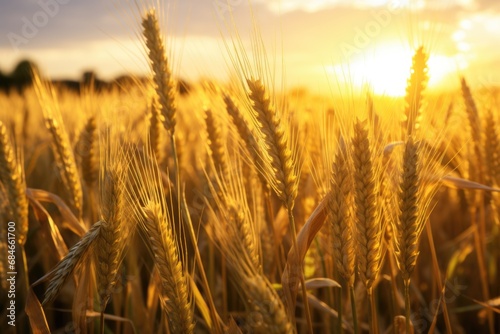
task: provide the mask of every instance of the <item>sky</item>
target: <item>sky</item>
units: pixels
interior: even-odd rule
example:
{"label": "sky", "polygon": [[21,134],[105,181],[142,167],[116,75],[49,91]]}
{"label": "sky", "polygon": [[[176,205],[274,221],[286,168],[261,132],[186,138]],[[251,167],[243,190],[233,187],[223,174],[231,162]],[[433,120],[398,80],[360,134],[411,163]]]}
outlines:
{"label": "sky", "polygon": [[500,85],[500,1],[496,0],[219,0],[183,0],[170,1],[148,0],[0,0],[0,71],[9,73],[18,61],[28,58],[36,62],[44,74],[56,78],[79,79],[83,71],[94,70],[100,78],[109,79],[122,74],[144,74],[148,68],[140,33],[140,13],[152,4],[160,3],[162,28],[165,33],[170,58],[176,75],[189,80],[208,78],[226,79],[234,66],[227,50],[238,35],[247,54],[252,55],[252,39],[257,26],[264,43],[271,74],[285,78],[287,87],[304,86],[313,91],[325,91],[336,85],[345,83],[358,88],[368,86],[377,93],[396,96],[404,94],[404,86],[409,73],[412,53],[421,43],[429,52],[429,87],[451,89],[458,87],[458,77],[463,74],[472,85],[478,87]]}

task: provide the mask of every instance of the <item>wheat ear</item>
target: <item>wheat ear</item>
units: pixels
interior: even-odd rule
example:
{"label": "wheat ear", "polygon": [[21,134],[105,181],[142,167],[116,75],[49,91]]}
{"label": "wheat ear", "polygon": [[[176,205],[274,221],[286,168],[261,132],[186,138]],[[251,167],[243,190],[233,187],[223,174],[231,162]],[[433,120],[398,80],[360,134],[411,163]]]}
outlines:
{"label": "wheat ear", "polygon": [[418,171],[418,163],[419,159],[418,152],[418,146],[414,141],[413,137],[409,137],[406,143],[403,156],[403,169],[401,179],[399,197],[399,224],[394,228],[396,245],[396,254],[400,270],[404,281],[409,280],[414,269],[418,254],[418,239],[424,226],[424,221],[419,218],[419,201],[420,183]]}
{"label": "wheat ear", "polygon": [[420,170],[421,150],[419,145],[412,136],[409,136],[406,141],[403,155],[402,170],[399,193],[399,216],[393,228],[394,235],[393,239],[397,262],[404,284],[406,328],[408,332],[411,327],[410,285],[411,276],[415,268],[417,259],[419,253],[418,248],[419,238],[425,226],[425,222],[428,216],[428,203],[432,197],[433,191],[424,192],[425,190],[421,187],[420,176]]}
{"label": "wheat ear", "polygon": [[[26,186],[22,167],[17,160],[5,126],[0,120],[0,179],[6,190],[12,216],[7,219],[14,221],[16,224],[17,243],[21,246],[25,245],[28,229],[28,203],[26,195]],[[2,222],[2,224],[6,224],[6,222]]]}
{"label": "wheat ear", "polygon": [[76,212],[78,217],[81,217],[83,204],[83,195],[80,180],[73,153],[70,147],[69,140],[63,125],[57,120],[51,116],[47,115],[45,120],[47,128],[51,134],[54,151],[66,188],[71,192],[71,202]]}
{"label": "wheat ear", "polygon": [[407,84],[405,100],[406,104],[405,114],[406,118],[403,124],[403,129],[410,137],[418,127],[418,123],[422,105],[423,93],[426,87],[428,79],[427,70],[428,72],[427,64],[428,56],[422,46],[416,50],[412,60],[411,74]]}
{"label": "wheat ear", "polygon": [[489,183],[497,187],[500,185],[500,143],[498,135],[497,127],[497,123],[493,113],[490,109],[486,114],[485,120],[484,135],[484,140],[483,138],[484,146],[485,156],[487,171],[486,175],[489,177]]}
{"label": "wheat ear", "polygon": [[263,276],[257,275],[247,277],[241,285],[241,289],[245,289],[247,297],[253,311],[251,314],[253,319],[249,320],[253,320],[256,318],[253,312],[257,312],[262,319],[262,323],[256,322],[252,324],[252,332],[270,333],[275,334],[295,333],[295,329],[289,320],[286,314],[285,308],[275,290],[270,285],[266,278]]}
{"label": "wheat ear", "polygon": [[151,103],[149,123],[149,141],[158,162],[161,162],[162,158],[162,152],[161,148],[162,138],[162,116],[156,104],[155,98]]}
{"label": "wheat ear", "polygon": [[465,104],[466,110],[467,115],[471,129],[471,134],[475,144],[480,146],[481,140],[481,123],[477,107],[475,101],[473,97],[470,89],[465,78],[461,78],[461,84],[462,96]]}
{"label": "wheat ear", "polygon": [[[253,116],[256,124],[260,131],[269,158],[265,174],[268,182],[275,191],[278,197],[283,203],[287,210],[291,233],[292,247],[296,248],[296,227],[293,209],[298,192],[298,184],[299,180],[297,173],[296,157],[292,151],[289,140],[289,135],[275,110],[271,105],[271,101],[266,93],[266,89],[260,80],[247,79],[247,83],[250,92],[249,98],[252,102]],[[310,332],[312,330],[312,320],[309,308],[304,278],[302,270],[302,263],[297,257],[296,261],[300,261],[298,277],[301,283],[303,300],[307,323]],[[291,294],[287,294],[286,301],[287,307],[287,311],[291,317],[296,302]]]}
{"label": "wheat ear", "polygon": [[244,244],[238,236],[239,233],[238,228],[230,224],[225,226],[225,220],[217,218],[212,210],[213,216],[208,232],[210,236],[217,244],[226,257],[229,269],[233,279],[244,300],[250,315],[247,324],[249,333],[295,333],[294,327],[290,321],[285,308],[280,298],[270,284],[266,277],[259,273],[259,269],[254,264],[248,253]]}
{"label": "wheat ear", "polygon": [[69,191],[71,196],[70,201],[78,217],[81,218],[83,206],[83,195],[81,183],[75,159],[67,133],[62,120],[54,89],[50,84],[43,83],[38,75],[34,75],[34,87],[44,114],[45,122],[46,126],[50,133],[52,138],[52,145],[56,161],[65,186]]}
{"label": "wheat ear", "polygon": [[176,109],[175,102],[175,89],[173,80],[165,50],[164,42],[161,35],[158,21],[155,10],[150,10],[145,15],[142,20],[143,33],[148,51],[149,62],[153,73],[153,79],[159,103],[165,129],[173,134],[175,130],[176,119],[175,118]]}
{"label": "wheat ear", "polygon": [[171,213],[172,209],[167,205],[163,187],[161,174],[151,146],[148,141],[142,152],[136,151],[130,171],[130,179],[134,185],[127,189],[127,202],[133,209],[133,213],[147,239],[147,245],[151,251],[160,276],[161,305],[168,319],[170,331],[176,333],[192,333],[194,329],[194,322],[193,305],[191,301],[191,296],[188,286],[189,277],[184,266],[187,261],[186,255],[180,242],[183,236],[182,231],[173,219]]}
{"label": "wheat ear", "polygon": [[259,273],[262,272],[262,264],[258,241],[258,232],[260,229],[252,218],[248,205],[249,201],[248,194],[243,183],[243,174],[242,167],[236,159],[236,164],[230,168],[230,173],[223,176],[216,175],[215,179],[216,183],[209,182],[209,187],[214,200],[213,202],[217,207],[221,217],[227,225],[227,228],[231,228],[247,257],[250,259],[253,266]]}
{"label": "wheat ear", "polygon": [[369,134],[366,128],[366,122],[360,122],[358,119],[355,124],[354,135],[352,142],[353,152],[355,201],[355,205],[357,250],[357,265],[361,280],[367,289],[371,289],[380,269],[381,251],[382,246],[381,241],[382,231],[380,218],[378,194],[377,171],[374,162],[374,156],[372,148],[370,147]]}
{"label": "wheat ear", "polygon": [[[461,88],[471,132],[471,137],[473,140],[473,147],[475,156],[471,155],[469,159],[469,177],[475,181],[483,183],[485,179],[485,160],[481,137],[483,134],[481,120],[477,106],[473,96],[465,78],[461,78]],[[483,300],[488,300],[490,293],[487,281],[486,256],[486,226],[485,219],[479,219],[473,218],[478,229],[474,232],[478,235],[474,238],[477,258],[480,274]],[[475,215],[475,209],[483,210],[482,197],[483,193],[473,193],[468,196],[471,202],[470,209],[471,214]],[[491,334],[493,332],[493,314],[489,309],[487,316]]]}
{"label": "wheat ear", "polygon": [[245,215],[243,210],[239,209],[235,203],[229,203],[228,206],[228,219],[230,223],[235,224],[239,233],[238,234],[239,239],[243,244],[246,251],[251,260],[254,267],[260,272],[262,269],[261,261],[258,249],[255,243],[255,236],[250,223],[248,219],[247,215]]}
{"label": "wheat ear", "polygon": [[124,191],[121,176],[116,168],[110,167],[106,167],[102,172],[101,181],[101,226],[99,236],[96,241],[95,264],[97,277],[98,291],[101,302],[101,312],[103,312],[107,304],[115,286],[120,262],[124,244],[123,245],[125,231],[122,227],[125,216],[123,212],[124,202]]}
{"label": "wheat ear", "polygon": [[368,298],[370,303],[370,315],[371,333],[378,334],[377,313],[373,290],[373,286],[379,272],[381,264],[382,243],[383,233],[386,224],[382,224],[382,202],[380,198],[380,192],[381,176],[378,157],[371,146],[369,133],[366,127],[366,122],[355,121],[354,136],[352,141],[353,149],[355,201],[356,223],[357,255],[357,266],[360,279],[367,289]]}
{"label": "wheat ear", "polygon": [[462,96],[464,101],[470,129],[470,134],[473,141],[473,145],[475,157],[470,163],[473,166],[470,169],[470,178],[481,183],[484,182],[484,160],[482,143],[482,139],[481,137],[483,133],[481,123],[480,116],[473,96],[465,78],[461,78],[461,84]]}
{"label": "wheat ear", "polygon": [[81,166],[83,179],[89,189],[92,189],[98,179],[99,175],[98,152],[98,145],[97,126],[95,116],[91,116],[87,121],[84,128],[81,133],[79,139],[81,154]]}
{"label": "wheat ear", "polygon": [[212,158],[217,171],[218,172],[222,173],[222,175],[228,175],[229,171],[225,148],[221,130],[219,122],[217,122],[213,113],[210,109],[205,110],[206,118],[206,125],[208,137],[208,143],[210,150],[210,154]]}
{"label": "wheat ear", "polygon": [[160,205],[150,202],[144,209],[144,217],[143,224],[149,239],[151,248],[155,257],[156,265],[160,274],[163,307],[167,313],[170,329],[174,333],[192,333],[194,330],[194,319],[192,307],[190,302],[187,282],[187,278],[184,274],[182,264],[179,258],[179,253],[170,227],[166,217],[161,210]]}
{"label": "wheat ear", "polygon": [[67,255],[59,262],[53,271],[54,275],[49,284],[44,296],[43,304],[45,305],[54,300],[69,277],[77,266],[87,254],[93,243],[99,234],[102,222],[96,222],[86,233],[69,251]]}
{"label": "wheat ear", "polygon": [[260,149],[253,133],[249,125],[243,117],[240,110],[236,105],[233,100],[227,93],[224,97],[224,101],[226,106],[226,110],[229,116],[236,128],[239,136],[245,145],[244,146],[250,155],[252,161],[257,171],[257,174],[262,185],[267,188],[269,187],[268,183],[261,169],[265,166],[263,159],[262,153],[260,153]]}
{"label": "wheat ear", "polygon": [[335,262],[336,268],[340,274],[347,282],[349,287],[354,287],[355,246],[354,248],[354,229],[351,212],[352,198],[352,182],[348,160],[347,153],[344,146],[339,148],[332,167],[331,184],[331,196],[328,205],[328,218],[332,230],[333,248],[333,258]]}
{"label": "wheat ear", "polygon": [[272,107],[270,99],[266,95],[266,89],[260,80],[249,79],[247,82],[250,92],[249,97],[252,102],[252,106],[255,118],[264,140],[270,159],[270,165],[268,169],[269,174],[267,178],[269,184],[273,186],[278,196],[283,202],[287,208],[292,209],[298,192],[298,179],[296,169],[296,163],[288,142],[288,136],[275,111]]}

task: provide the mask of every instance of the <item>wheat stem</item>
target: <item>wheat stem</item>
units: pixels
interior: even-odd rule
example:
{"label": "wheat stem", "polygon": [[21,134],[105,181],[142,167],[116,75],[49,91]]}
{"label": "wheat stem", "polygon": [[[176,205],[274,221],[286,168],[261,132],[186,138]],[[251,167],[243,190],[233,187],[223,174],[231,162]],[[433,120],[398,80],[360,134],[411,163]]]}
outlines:
{"label": "wheat stem", "polygon": [[350,297],[352,313],[353,321],[354,334],[358,334],[359,333],[358,324],[357,310],[355,296],[354,285],[351,285],[349,288],[349,297]]}

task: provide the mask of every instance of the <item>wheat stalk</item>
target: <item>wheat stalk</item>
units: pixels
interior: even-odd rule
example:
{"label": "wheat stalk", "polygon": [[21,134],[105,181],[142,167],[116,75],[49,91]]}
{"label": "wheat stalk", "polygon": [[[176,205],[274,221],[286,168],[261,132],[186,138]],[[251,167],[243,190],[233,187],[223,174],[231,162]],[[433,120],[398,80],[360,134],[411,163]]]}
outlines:
{"label": "wheat stalk", "polygon": [[162,300],[163,306],[168,317],[170,329],[173,333],[192,333],[194,330],[194,319],[192,307],[189,297],[187,282],[187,278],[184,273],[182,264],[179,258],[179,252],[172,234],[172,229],[168,226],[173,222],[168,222],[166,217],[163,213],[161,207],[156,203],[150,202],[144,209],[144,214],[143,225],[149,238],[151,248],[155,258],[156,266],[160,274],[161,285],[161,289],[163,296]]}
{"label": "wheat stalk", "polygon": [[[0,120],[0,179],[6,189],[7,197],[10,207],[10,212],[12,216],[8,217],[3,217],[16,223],[16,234],[17,243],[21,246],[25,245],[28,229],[28,203],[26,195],[26,186],[22,167],[17,160],[5,126]],[[1,223],[6,225],[6,222]]]}
{"label": "wheat stalk", "polygon": [[223,175],[228,175],[229,171],[224,142],[219,122],[215,118],[213,113],[209,108],[205,111],[206,119],[205,117],[207,131],[208,135],[208,145],[210,149],[210,154],[212,158],[217,171]]}
{"label": "wheat stalk", "polygon": [[241,113],[240,109],[236,105],[233,100],[227,93],[224,97],[224,101],[226,106],[226,110],[229,116],[236,128],[239,136],[244,144],[245,149],[250,155],[251,160],[257,171],[257,174],[262,185],[268,188],[269,186],[267,181],[262,170],[265,166],[262,153],[261,154],[259,146],[251,129]]}
{"label": "wheat stalk", "polygon": [[424,221],[419,218],[420,202],[420,182],[418,166],[419,162],[418,144],[415,143],[413,137],[409,137],[405,145],[403,157],[403,167],[400,186],[399,197],[399,218],[398,223],[393,230],[397,236],[394,239],[396,242],[395,248],[399,267],[404,281],[409,280],[414,270],[418,254],[418,240],[424,226]]}
{"label": "wheat stalk", "polygon": [[498,187],[500,184],[500,143],[498,135],[497,127],[497,123],[492,111],[490,110],[486,113],[485,120],[483,144],[485,153],[486,167],[487,172],[486,175],[489,179],[489,184],[491,184]]}
{"label": "wheat stalk", "polygon": [[116,171],[110,170],[106,170],[103,174],[103,180],[101,192],[101,218],[102,222],[98,239],[96,241],[95,263],[97,276],[98,291],[101,301],[101,312],[105,309],[116,283],[120,260],[120,256],[123,250],[124,240],[121,228],[122,223],[125,218],[122,211],[124,206],[123,197],[124,190],[119,176]]}
{"label": "wheat stalk", "polygon": [[162,306],[167,317],[171,331],[175,333],[192,333],[194,329],[194,315],[190,292],[188,288],[188,275],[184,267],[187,260],[182,247],[179,246],[175,236],[182,236],[179,230],[172,225],[176,224],[170,213],[171,210],[167,204],[161,180],[161,175],[151,147],[148,142],[143,152],[136,152],[130,172],[130,176],[135,186],[127,190],[127,200],[133,208],[134,215],[139,222],[147,237],[147,244],[151,251],[160,276],[160,288],[162,299]]}
{"label": "wheat stalk", "polygon": [[81,161],[81,166],[83,179],[89,189],[92,189],[98,179],[99,175],[98,150],[98,145],[97,126],[95,116],[91,116],[87,121],[84,128],[81,133],[79,138]]}
{"label": "wheat stalk", "polygon": [[328,205],[328,218],[332,230],[333,246],[333,258],[337,269],[340,274],[348,283],[349,288],[354,286],[354,270],[355,263],[354,228],[351,215],[352,197],[352,179],[349,171],[350,169],[347,153],[344,146],[339,148],[332,167],[330,198]]}
{"label": "wheat stalk", "polygon": [[175,98],[175,89],[173,80],[165,50],[164,42],[161,35],[158,21],[155,10],[149,10],[144,16],[142,20],[143,33],[148,51],[148,56],[153,74],[153,79],[159,103],[165,129],[173,134],[175,130],[176,121],[175,117],[176,109],[174,98]]}
{"label": "wheat stalk", "polygon": [[483,130],[481,124],[480,116],[473,96],[465,78],[461,78],[461,89],[464,102],[470,130],[470,135],[473,140],[473,148],[475,156],[471,157],[469,160],[469,177],[473,180],[481,183],[484,182],[484,176],[485,172],[484,167],[484,160],[482,142],[482,138]]}
{"label": "wheat stalk", "polygon": [[461,84],[462,96],[465,104],[467,116],[468,118],[469,124],[471,128],[471,134],[475,145],[480,145],[481,141],[481,136],[480,138],[482,132],[480,119],[477,107],[475,101],[473,97],[470,89],[465,78],[461,77]]}
{"label": "wheat stalk", "polygon": [[104,136],[101,146],[99,189],[100,219],[101,223],[100,232],[95,242],[96,244],[94,255],[95,260],[94,264],[96,272],[98,292],[100,297],[101,307],[101,316],[104,311],[116,284],[119,267],[121,262],[127,239],[134,232],[134,225],[128,222],[128,212],[129,206],[126,206],[125,197],[126,190],[125,185],[127,175],[125,162],[126,160],[125,154],[120,146],[121,139],[117,134],[109,130]]}
{"label": "wheat stalk", "polygon": [[411,74],[407,84],[405,100],[406,104],[405,115],[405,120],[403,123],[403,129],[410,137],[414,131],[418,128],[418,124],[422,106],[423,92],[427,86],[428,76],[427,72],[428,70],[427,63],[428,57],[422,45],[416,51],[412,59]]}
{"label": "wheat stalk", "polygon": [[153,99],[151,103],[149,123],[149,140],[154,153],[157,160],[160,162],[162,161],[162,148],[161,150],[162,144],[162,121],[163,117],[157,107],[155,99]]}
{"label": "wheat stalk", "polygon": [[247,216],[245,215],[243,210],[237,208],[236,204],[228,204],[228,218],[229,222],[236,225],[238,232],[239,239],[243,242],[244,247],[250,258],[254,267],[260,272],[262,268],[261,262],[261,258],[259,254],[258,248],[255,241],[256,237],[253,231],[250,223]]}
{"label": "wheat stalk", "polygon": [[38,97],[40,105],[43,111],[46,126],[52,138],[52,145],[55,157],[64,185],[71,195],[70,199],[72,205],[75,210],[78,217],[81,218],[83,206],[83,195],[82,188],[75,158],[72,150],[70,141],[63,123],[54,89],[50,84],[42,82],[41,78],[37,74],[34,77],[34,87]]}
{"label": "wheat stalk", "polygon": [[286,314],[285,308],[275,290],[270,285],[268,281],[264,276],[256,275],[243,278],[243,280],[240,288],[244,293],[252,310],[251,315],[253,320],[257,318],[253,313],[254,312],[260,315],[262,322],[257,321],[251,324],[252,332],[261,333],[294,333],[295,331]]}
{"label": "wheat stalk", "polygon": [[46,125],[52,137],[52,141],[56,158],[61,171],[66,188],[70,190],[72,204],[76,211],[78,216],[81,216],[83,204],[83,195],[80,180],[73,153],[70,147],[69,140],[63,126],[59,121],[52,117],[47,115],[46,118]]}
{"label": "wheat stalk", "polygon": [[354,175],[356,230],[357,248],[357,265],[361,280],[364,284],[367,290],[371,289],[380,269],[381,251],[381,238],[382,234],[381,217],[379,209],[380,202],[378,198],[379,189],[377,169],[374,159],[373,149],[370,147],[369,134],[366,128],[366,122],[360,122],[358,119],[355,124],[354,135],[352,142],[353,152]]}
{"label": "wheat stalk", "polygon": [[[255,123],[260,131],[269,159],[264,161],[266,163],[265,174],[268,183],[275,191],[278,197],[282,202],[287,210],[291,233],[292,247],[296,248],[296,227],[293,209],[298,192],[298,182],[296,158],[290,144],[288,131],[281,122],[276,111],[271,105],[271,101],[266,93],[266,89],[259,79],[247,79],[247,84],[250,92],[248,97],[252,103],[253,115]],[[299,265],[299,279],[301,283],[303,300],[307,322],[310,331],[312,331],[312,320],[310,315],[305,282],[302,270],[302,262],[298,259]],[[290,316],[292,315],[295,303],[292,296],[288,293],[287,302],[287,310]]]}
{"label": "wheat stalk", "polygon": [[242,296],[249,312],[246,324],[249,328],[248,331],[254,333],[294,333],[295,329],[289,319],[284,306],[276,292],[271,286],[266,277],[259,273],[259,269],[255,265],[248,252],[245,245],[240,238],[238,228],[231,225],[225,225],[225,220],[218,218],[212,210],[212,215],[211,224],[208,230],[210,236],[217,244],[225,256],[234,282],[238,286],[238,291]]}
{"label": "wheat stalk", "polygon": [[418,240],[424,225],[422,220],[418,221],[419,207],[419,192],[418,157],[418,147],[411,136],[407,140],[403,157],[403,170],[400,188],[400,210],[399,225],[396,231],[396,253],[398,265],[404,282],[405,290],[406,330],[410,333],[411,326],[410,315],[411,311],[409,291],[411,275],[415,267],[418,254]]}
{"label": "wheat stalk", "polygon": [[252,102],[252,107],[254,111],[254,116],[263,137],[270,160],[268,164],[266,172],[268,183],[271,185],[287,208],[292,209],[298,192],[298,179],[296,169],[296,163],[289,145],[288,136],[275,111],[272,107],[270,99],[266,95],[266,89],[260,80],[249,79],[247,82],[250,92],[249,97]]}
{"label": "wheat stalk", "polygon": [[54,275],[49,284],[44,296],[43,304],[45,305],[54,300],[69,277],[73,272],[76,267],[83,259],[89,251],[93,243],[98,236],[99,235],[102,222],[99,221],[93,225],[79,241],[71,248],[67,254],[56,266],[53,271]]}

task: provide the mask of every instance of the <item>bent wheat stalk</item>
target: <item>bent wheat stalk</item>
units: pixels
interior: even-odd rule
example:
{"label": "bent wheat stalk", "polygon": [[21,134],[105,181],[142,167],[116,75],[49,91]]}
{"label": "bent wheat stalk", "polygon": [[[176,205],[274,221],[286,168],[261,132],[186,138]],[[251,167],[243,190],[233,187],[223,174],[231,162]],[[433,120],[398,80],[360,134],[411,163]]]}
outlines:
{"label": "bent wheat stalk", "polygon": [[54,275],[50,282],[45,294],[45,296],[42,304],[45,305],[54,300],[69,277],[73,272],[76,267],[84,258],[88,253],[93,243],[99,234],[102,223],[99,221],[93,225],[89,231],[70,249],[68,253],[57,265],[53,271]]}

